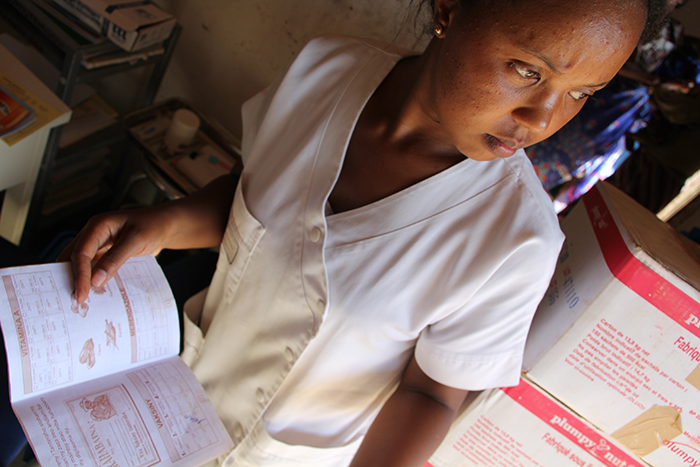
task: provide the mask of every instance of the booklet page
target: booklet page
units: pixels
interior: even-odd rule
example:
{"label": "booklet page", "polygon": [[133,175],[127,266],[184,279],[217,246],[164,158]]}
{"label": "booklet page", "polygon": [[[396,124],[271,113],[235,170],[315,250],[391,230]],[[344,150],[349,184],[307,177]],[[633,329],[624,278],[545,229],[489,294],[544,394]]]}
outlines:
{"label": "booklet page", "polygon": [[122,266],[115,277],[102,287],[93,289],[85,303],[79,305],[72,297],[73,283],[69,263],[56,263],[5,269],[0,270],[0,320],[7,350],[12,401],[123,370],[154,359],[179,353],[179,325],[177,308],[167,281],[153,255],[131,259]]}
{"label": "booklet page", "polygon": [[117,466],[142,467],[157,465],[191,467],[201,465],[232,449],[233,444],[201,386],[187,366],[176,356],[151,364],[147,364],[119,375],[111,375],[70,388],[64,388],[17,403],[14,407],[20,418],[31,442],[38,460],[43,467]]}

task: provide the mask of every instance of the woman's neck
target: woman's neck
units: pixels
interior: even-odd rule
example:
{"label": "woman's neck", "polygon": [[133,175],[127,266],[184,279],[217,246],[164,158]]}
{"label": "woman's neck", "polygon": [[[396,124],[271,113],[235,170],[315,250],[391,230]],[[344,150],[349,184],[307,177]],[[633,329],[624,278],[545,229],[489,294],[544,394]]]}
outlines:
{"label": "woman's neck", "polygon": [[400,60],[380,85],[370,99],[362,115],[363,131],[369,131],[383,146],[396,148],[404,154],[412,154],[433,157],[455,157],[458,153],[448,136],[442,129],[434,111],[428,104],[428,98],[432,88],[432,45],[422,55],[408,57]]}
{"label": "woman's neck", "polygon": [[349,143],[341,172],[329,199],[334,212],[338,213],[364,206],[389,196],[432,176],[464,160],[464,156],[445,138],[440,136],[442,132],[440,125],[430,114],[431,109],[425,107],[425,93],[429,89],[424,56],[402,59],[379,86],[368,102],[358,120]]}

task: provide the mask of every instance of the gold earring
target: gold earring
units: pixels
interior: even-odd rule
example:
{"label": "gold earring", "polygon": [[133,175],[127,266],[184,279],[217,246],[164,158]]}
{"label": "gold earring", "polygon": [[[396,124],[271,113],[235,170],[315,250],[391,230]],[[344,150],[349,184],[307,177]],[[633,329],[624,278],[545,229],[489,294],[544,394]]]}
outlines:
{"label": "gold earring", "polygon": [[444,32],[443,26],[439,23],[435,25],[434,30],[436,37],[441,38]]}

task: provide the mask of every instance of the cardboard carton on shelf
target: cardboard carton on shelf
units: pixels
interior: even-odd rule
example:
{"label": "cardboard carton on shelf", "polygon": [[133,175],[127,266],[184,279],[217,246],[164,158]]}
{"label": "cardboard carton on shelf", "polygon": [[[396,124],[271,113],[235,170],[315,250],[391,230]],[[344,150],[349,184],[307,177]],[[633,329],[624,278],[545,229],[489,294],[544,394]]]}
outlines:
{"label": "cardboard carton on shelf", "polygon": [[176,23],[176,18],[149,1],[99,0],[52,0],[57,4],[76,17],[91,29],[104,35],[123,49],[127,51],[136,51],[161,42],[169,37]]}
{"label": "cardboard carton on shelf", "polygon": [[535,386],[523,379],[517,387],[491,390],[482,392],[455,421],[443,442],[424,467],[482,467],[505,466],[542,467],[644,467],[643,462],[609,436],[597,430]]}
{"label": "cardboard carton on shelf", "polygon": [[526,347],[525,368],[529,379],[601,430],[613,436],[650,464],[657,467],[700,466],[700,263],[697,245],[682,236],[619,190],[603,182],[586,195],[562,222],[562,228],[567,237],[550,287],[536,314]]}

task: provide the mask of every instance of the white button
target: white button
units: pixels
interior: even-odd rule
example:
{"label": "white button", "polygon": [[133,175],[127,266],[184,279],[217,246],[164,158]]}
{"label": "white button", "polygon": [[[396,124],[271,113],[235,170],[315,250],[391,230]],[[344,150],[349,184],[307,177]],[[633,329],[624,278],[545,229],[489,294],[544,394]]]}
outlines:
{"label": "white button", "polygon": [[234,436],[237,440],[243,437],[243,430],[241,425],[240,424],[236,424],[236,425],[234,428],[234,433],[233,431]]}
{"label": "white button", "polygon": [[325,303],[323,300],[319,300],[317,303],[317,310],[319,313],[323,313],[325,310]]}
{"label": "white button", "polygon": [[318,242],[320,240],[322,232],[320,228],[316,227],[314,227],[311,231],[309,235],[310,240],[314,243]]}
{"label": "white button", "polygon": [[294,361],[294,354],[291,348],[287,347],[284,353],[287,360],[287,361],[292,362]]}
{"label": "white button", "polygon": [[263,390],[259,388],[256,392],[256,398],[258,402],[263,403],[265,400],[265,395]]}

